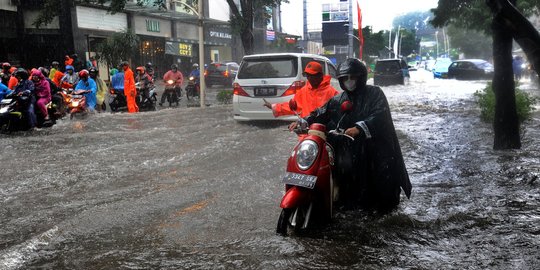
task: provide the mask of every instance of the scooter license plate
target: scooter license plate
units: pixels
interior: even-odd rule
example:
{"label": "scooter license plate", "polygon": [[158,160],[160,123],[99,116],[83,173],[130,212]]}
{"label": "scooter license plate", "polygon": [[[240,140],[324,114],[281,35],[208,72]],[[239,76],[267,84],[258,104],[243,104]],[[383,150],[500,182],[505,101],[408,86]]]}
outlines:
{"label": "scooter license plate", "polygon": [[310,175],[302,174],[287,172],[283,179],[282,178],[282,182],[288,185],[292,185],[297,186],[313,189],[315,185],[317,178],[316,176]]}

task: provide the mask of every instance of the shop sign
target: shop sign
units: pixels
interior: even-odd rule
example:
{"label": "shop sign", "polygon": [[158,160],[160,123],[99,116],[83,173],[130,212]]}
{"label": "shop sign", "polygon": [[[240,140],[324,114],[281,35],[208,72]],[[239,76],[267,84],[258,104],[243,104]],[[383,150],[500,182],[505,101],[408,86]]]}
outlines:
{"label": "shop sign", "polygon": [[168,54],[175,55],[179,56],[192,57],[192,44],[176,42],[166,42],[166,48],[165,53]]}

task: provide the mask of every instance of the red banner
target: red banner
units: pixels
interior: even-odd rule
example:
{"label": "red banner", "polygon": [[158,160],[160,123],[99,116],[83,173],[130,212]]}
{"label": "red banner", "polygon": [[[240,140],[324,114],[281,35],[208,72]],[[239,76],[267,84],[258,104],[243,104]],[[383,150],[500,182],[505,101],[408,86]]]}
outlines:
{"label": "red banner", "polygon": [[362,30],[362,16],[360,7],[358,1],[357,2],[358,21],[358,35],[360,43],[359,46],[359,59],[362,59],[363,50],[363,46],[364,40]]}

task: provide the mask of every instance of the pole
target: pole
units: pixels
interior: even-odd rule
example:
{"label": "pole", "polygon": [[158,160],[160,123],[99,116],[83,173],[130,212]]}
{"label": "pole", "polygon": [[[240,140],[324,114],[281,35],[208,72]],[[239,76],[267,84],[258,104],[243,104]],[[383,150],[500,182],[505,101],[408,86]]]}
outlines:
{"label": "pole", "polygon": [[388,45],[389,53],[389,57],[387,58],[391,58],[391,52],[392,44],[391,46],[392,36],[392,29],[390,29],[389,32],[389,40]]}
{"label": "pole", "polygon": [[205,68],[204,42],[203,15],[204,15],[203,10],[203,0],[198,0],[198,14],[199,46],[199,55],[200,89],[200,105],[202,109],[206,106],[205,101],[205,94],[206,86],[204,74]]}
{"label": "pole", "polygon": [[353,0],[349,0],[348,2],[349,6],[349,14],[348,19],[349,23],[348,36],[349,36],[348,43],[348,57],[352,57],[353,53],[353,37],[352,39],[353,33],[353,21],[352,4]]}
{"label": "pole", "polygon": [[438,35],[438,31],[435,32],[436,42],[436,55],[435,59],[437,59],[439,54],[439,50]]}

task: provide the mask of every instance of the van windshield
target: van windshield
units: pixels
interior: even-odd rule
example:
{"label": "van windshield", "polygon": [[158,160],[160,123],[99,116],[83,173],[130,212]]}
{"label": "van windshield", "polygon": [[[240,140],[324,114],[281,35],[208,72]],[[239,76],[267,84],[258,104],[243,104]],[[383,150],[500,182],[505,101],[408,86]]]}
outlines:
{"label": "van windshield", "polygon": [[240,67],[238,74],[238,79],[248,79],[271,78],[282,78],[293,77],[297,76],[298,67],[298,63],[297,58],[293,57],[281,57],[277,58],[265,57],[267,58],[244,59]]}

